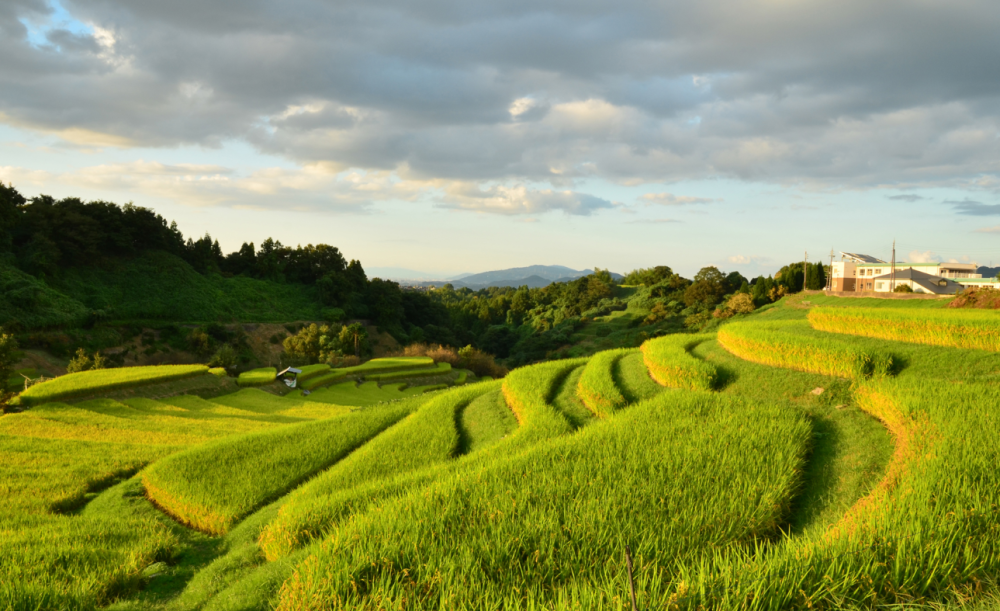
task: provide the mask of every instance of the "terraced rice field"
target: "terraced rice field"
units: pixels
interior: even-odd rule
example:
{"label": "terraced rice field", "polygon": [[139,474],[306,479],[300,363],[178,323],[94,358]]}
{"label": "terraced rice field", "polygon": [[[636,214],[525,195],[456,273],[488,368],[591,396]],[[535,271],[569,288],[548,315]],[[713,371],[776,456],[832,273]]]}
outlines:
{"label": "terraced rice field", "polygon": [[[986,343],[930,342],[871,330],[846,339],[841,320],[869,321],[875,329],[896,320],[917,321],[923,310],[852,311],[825,300],[816,308],[779,305],[721,327],[719,334],[672,336],[586,358],[544,363],[514,370],[503,381],[477,382],[433,393],[413,382],[441,374],[432,362],[394,361],[361,367],[311,391],[278,396],[252,387],[218,397],[108,398],[41,402],[25,412],[0,417],[0,605],[5,609],[96,608],[174,611],[192,609],[631,609],[631,582],[640,609],[765,609],[992,608],[1000,566],[1000,417],[999,354]],[[973,326],[981,338],[1000,330],[1000,316],[929,310],[928,329]],[[334,371],[313,366],[305,380],[321,380]],[[406,383],[372,379],[406,373]],[[632,551],[632,573],[623,559],[626,546]]]}

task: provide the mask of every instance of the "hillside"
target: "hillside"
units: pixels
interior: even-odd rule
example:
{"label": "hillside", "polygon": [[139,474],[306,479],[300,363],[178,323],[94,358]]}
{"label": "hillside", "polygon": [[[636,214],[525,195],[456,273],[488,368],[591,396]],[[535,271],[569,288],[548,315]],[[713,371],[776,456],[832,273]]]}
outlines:
{"label": "hillside", "polygon": [[[370,381],[343,383],[321,367],[307,373],[332,385],[323,391],[280,397],[250,388],[199,396],[144,393],[142,387],[110,397],[40,404],[23,413],[0,416],[0,473],[7,484],[0,515],[17,529],[0,538],[0,591],[12,608],[111,606],[116,609],[489,608],[621,608],[633,582],[639,609],[827,609],[996,603],[993,577],[1000,568],[1000,479],[994,466],[1000,455],[1000,423],[988,408],[1000,399],[990,379],[1000,365],[1000,325],[992,312],[954,310],[918,299],[897,310],[878,300],[799,295],[723,322],[716,332],[651,339],[641,346],[518,368],[501,381],[473,383],[456,389],[408,395],[395,377],[411,375],[417,385],[438,375],[427,359],[363,365]],[[625,545],[631,550],[634,580],[622,564]],[[84,376],[58,386],[65,393],[91,379]]]}
{"label": "hillside", "polygon": [[[406,283],[412,285],[430,287],[442,287],[448,283],[456,288],[468,288],[474,290],[480,290],[493,287],[516,287],[526,286],[530,288],[541,288],[554,283],[565,283],[594,273],[594,270],[576,270],[563,266],[554,266],[534,265],[529,267],[515,268],[470,274],[464,274],[445,280],[414,280]],[[610,277],[616,280],[621,280],[623,276],[611,272]]]}
{"label": "hillside", "polygon": [[281,284],[239,276],[228,278],[217,275],[202,275],[181,259],[164,252],[153,251],[132,259],[117,262],[105,268],[78,268],[67,270],[51,280],[52,287],[86,306],[89,310],[103,312],[106,319],[127,320],[158,319],[191,322],[230,321],[279,322],[320,318],[321,305],[313,287],[290,284]]}
{"label": "hillside", "polygon": [[554,281],[560,278],[574,278],[590,274],[593,270],[585,270],[579,271],[563,266],[532,265],[525,267],[491,271],[478,273],[462,277],[459,281],[468,286],[480,285],[485,286],[494,285],[498,282],[514,282],[536,276],[550,281]]}

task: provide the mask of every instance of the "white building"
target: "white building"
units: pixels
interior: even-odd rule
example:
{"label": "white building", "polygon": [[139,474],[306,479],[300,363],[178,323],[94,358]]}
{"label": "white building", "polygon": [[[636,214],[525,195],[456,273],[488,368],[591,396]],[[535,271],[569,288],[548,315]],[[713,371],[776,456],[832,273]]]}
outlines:
{"label": "white building", "polygon": [[954,263],[950,262],[928,263],[896,262],[894,268],[892,264],[870,256],[852,253],[841,253],[843,259],[839,262],[834,262],[831,271],[831,290],[853,292],[891,292],[896,287],[902,284],[909,286],[915,293],[952,294],[959,292],[965,286],[1000,286],[995,279],[982,279],[975,263]]}

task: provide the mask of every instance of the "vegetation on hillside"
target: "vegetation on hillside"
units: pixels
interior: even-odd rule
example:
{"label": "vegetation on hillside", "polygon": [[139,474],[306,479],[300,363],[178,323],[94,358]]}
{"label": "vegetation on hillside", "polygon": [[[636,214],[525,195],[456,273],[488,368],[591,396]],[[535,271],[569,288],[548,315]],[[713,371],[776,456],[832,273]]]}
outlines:
{"label": "vegetation on hillside", "polygon": [[[689,280],[665,266],[634,270],[617,283],[605,269],[580,279],[536,289],[508,287],[474,290],[447,285],[434,291],[404,290],[394,282],[368,277],[359,261],[347,259],[336,247],[323,244],[290,247],[271,239],[226,254],[210,235],[186,239],[175,225],[150,210],[136,205],[41,196],[27,200],[12,186],[0,186],[0,324],[16,334],[24,347],[44,349],[62,358],[81,348],[107,358],[109,366],[200,360],[234,373],[252,366],[277,364],[266,346],[254,345],[236,322],[281,323],[304,321],[317,324],[316,343],[286,346],[291,363],[327,362],[335,355],[369,357],[375,352],[374,330],[389,333],[399,345],[423,343],[476,348],[510,367],[551,359],[589,355],[610,347],[637,346],[650,337],[691,329],[710,329],[730,316],[746,313],[804,288],[820,288],[825,280],[823,264],[810,264],[805,283],[802,262],[783,266],[775,275],[751,280],[707,266]],[[287,335],[275,338],[279,347]]]}
{"label": "vegetation on hillside", "polygon": [[[16,528],[0,531],[0,596],[14,608],[216,609],[223,608],[618,608],[628,593],[629,576],[620,558],[626,544],[633,552],[634,581],[639,608],[826,609],[935,605],[965,601],[994,587],[1000,537],[996,472],[998,423],[992,412],[1000,352],[831,333],[813,328],[809,320],[837,310],[838,319],[861,315],[876,328],[883,319],[930,326],[971,325],[971,332],[1000,329],[985,313],[942,309],[933,301],[897,310],[844,307],[846,301],[812,295],[783,301],[737,320],[712,317],[719,332],[652,338],[639,349],[620,349],[513,369],[504,379],[427,395],[421,387],[349,381],[315,391],[278,396],[251,388],[209,399],[192,396],[48,403],[0,419],[0,474],[5,482],[0,517]],[[351,365],[349,378],[389,371],[430,371],[449,348],[423,346],[420,354]],[[312,381],[337,370],[321,363],[304,372]],[[212,539],[175,521],[174,516],[220,535]],[[116,370],[95,370],[75,376],[103,376]]]}

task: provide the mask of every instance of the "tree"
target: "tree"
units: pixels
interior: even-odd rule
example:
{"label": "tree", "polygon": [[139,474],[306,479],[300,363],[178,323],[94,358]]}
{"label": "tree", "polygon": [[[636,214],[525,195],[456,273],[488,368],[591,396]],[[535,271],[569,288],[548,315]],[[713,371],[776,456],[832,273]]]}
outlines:
{"label": "tree", "polygon": [[391,281],[375,278],[368,283],[368,307],[371,317],[378,326],[393,326],[398,325],[402,322],[404,315],[402,292],[398,284]]}
{"label": "tree", "polygon": [[18,347],[17,343],[13,335],[5,334],[3,328],[0,328],[0,412],[7,412],[9,403],[13,393],[7,392],[6,383],[12,376],[17,357],[16,355]]}
{"label": "tree", "polygon": [[[16,354],[18,349],[18,345],[13,335],[6,334],[1,326],[0,328],[0,382],[5,386],[7,380],[11,378],[13,374],[13,368],[16,362]],[[0,386],[0,393],[4,388]]]}
{"label": "tree", "polygon": [[714,266],[710,266],[701,269],[694,277],[694,282],[685,290],[684,297],[685,304],[690,307],[699,306],[708,309],[719,303],[727,292],[728,287],[726,276]]}
{"label": "tree", "polygon": [[340,332],[339,337],[341,345],[345,352],[352,347],[354,355],[360,358],[363,348],[367,353],[368,349],[368,334],[363,325],[359,323],[353,323],[344,327]]}
{"label": "tree", "polygon": [[905,284],[900,284],[895,287],[894,292],[899,293],[913,293],[913,289],[909,285]]}
{"label": "tree", "polygon": [[11,249],[13,241],[13,233],[23,206],[25,205],[26,199],[11,185],[6,186],[0,181],[0,252],[6,252]]}
{"label": "tree", "polygon": [[286,353],[295,358],[301,359],[311,364],[319,362],[322,345],[321,338],[330,334],[330,327],[326,326],[321,327],[315,324],[312,324],[307,327],[302,328],[298,333],[285,339],[283,345]]}
{"label": "tree", "polygon": [[732,293],[737,291],[745,284],[747,284],[747,279],[737,271],[734,271],[725,276],[726,289],[726,293]]}
{"label": "tree", "polygon": [[731,297],[727,303],[727,308],[737,314],[752,313],[755,308],[754,302],[751,296],[745,293],[737,293]]}
{"label": "tree", "polygon": [[209,367],[220,367],[228,369],[234,367],[237,362],[237,355],[235,349],[229,344],[227,343],[222,345],[209,362]]}
{"label": "tree", "polygon": [[826,286],[826,275],[824,265],[820,262],[808,265],[809,272],[806,281],[806,288],[810,290],[823,290]]}
{"label": "tree", "polygon": [[628,273],[620,282],[625,285],[643,285],[648,287],[671,279],[678,276],[667,266],[656,266],[648,269],[640,268]]}
{"label": "tree", "polygon": [[800,261],[782,267],[774,276],[775,282],[786,287],[787,293],[795,293],[802,290],[804,277],[803,263]]}
{"label": "tree", "polygon": [[94,370],[98,370],[106,368],[106,358],[101,356],[99,352],[95,352],[92,358],[89,356],[84,348],[79,348],[76,352],[74,357],[69,363],[67,367],[67,373],[73,373]]}

